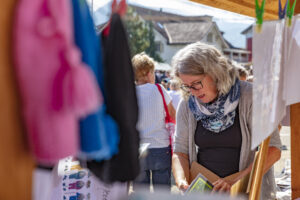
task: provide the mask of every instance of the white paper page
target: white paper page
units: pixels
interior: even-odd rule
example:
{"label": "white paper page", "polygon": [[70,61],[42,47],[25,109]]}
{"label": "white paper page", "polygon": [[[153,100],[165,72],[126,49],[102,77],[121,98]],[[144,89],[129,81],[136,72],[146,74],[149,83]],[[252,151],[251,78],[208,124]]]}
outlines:
{"label": "white paper page", "polygon": [[254,74],[253,93],[252,130],[252,139],[251,148],[254,149],[275,130],[285,114],[285,102],[282,97],[283,85],[282,52],[282,48],[284,24],[283,20],[279,21],[265,21],[262,26],[262,30],[259,34],[254,31],[253,38],[253,70]]}

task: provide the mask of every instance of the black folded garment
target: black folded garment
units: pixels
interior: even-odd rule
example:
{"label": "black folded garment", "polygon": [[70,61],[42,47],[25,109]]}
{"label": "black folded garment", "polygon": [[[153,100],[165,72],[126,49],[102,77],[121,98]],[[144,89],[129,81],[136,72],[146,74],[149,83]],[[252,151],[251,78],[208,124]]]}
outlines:
{"label": "black folded garment", "polygon": [[140,170],[139,155],[139,133],[136,128],[136,126],[138,119],[138,108],[134,78],[134,74],[132,65],[130,52],[127,40],[127,35],[122,23],[120,16],[117,14],[113,14],[110,26],[110,32],[107,38],[103,38],[104,65],[103,69],[104,79],[104,100],[107,107],[107,113],[112,116],[117,123],[119,128],[120,138],[119,149],[119,153],[111,158],[110,160],[98,162],[96,161],[91,161],[87,163],[87,167],[98,177],[103,181],[107,183],[118,181],[124,182],[134,180],[138,175]]}

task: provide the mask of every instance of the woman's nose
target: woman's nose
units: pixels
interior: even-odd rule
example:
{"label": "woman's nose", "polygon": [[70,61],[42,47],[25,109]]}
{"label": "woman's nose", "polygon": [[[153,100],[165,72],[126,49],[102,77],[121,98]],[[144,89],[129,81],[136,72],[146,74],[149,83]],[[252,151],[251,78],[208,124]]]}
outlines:
{"label": "woman's nose", "polygon": [[200,90],[196,90],[191,88],[190,91],[192,95],[197,96],[197,95],[199,91]]}

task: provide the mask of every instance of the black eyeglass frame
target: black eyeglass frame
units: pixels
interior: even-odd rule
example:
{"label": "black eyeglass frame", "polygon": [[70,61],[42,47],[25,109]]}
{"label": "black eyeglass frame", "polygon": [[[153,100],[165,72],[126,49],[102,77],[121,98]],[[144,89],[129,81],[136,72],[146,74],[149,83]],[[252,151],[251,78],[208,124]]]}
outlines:
{"label": "black eyeglass frame", "polygon": [[191,86],[185,85],[184,84],[180,86],[181,89],[186,92],[190,93],[192,88],[193,90],[197,91],[203,88],[203,84],[202,82],[206,76],[205,75],[204,73],[204,77],[200,80],[196,82],[194,82]]}

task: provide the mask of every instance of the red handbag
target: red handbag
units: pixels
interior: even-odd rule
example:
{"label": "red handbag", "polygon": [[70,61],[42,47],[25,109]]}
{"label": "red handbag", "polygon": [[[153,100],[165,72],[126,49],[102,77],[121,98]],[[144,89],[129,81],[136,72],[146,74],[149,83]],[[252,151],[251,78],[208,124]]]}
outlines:
{"label": "red handbag", "polygon": [[170,147],[171,145],[172,155],[173,153],[173,142],[175,130],[175,120],[173,120],[170,116],[166,102],[164,96],[163,92],[160,85],[159,84],[155,84],[157,87],[162,97],[164,106],[165,114],[166,114],[165,116],[165,120],[166,128],[169,133]]}

